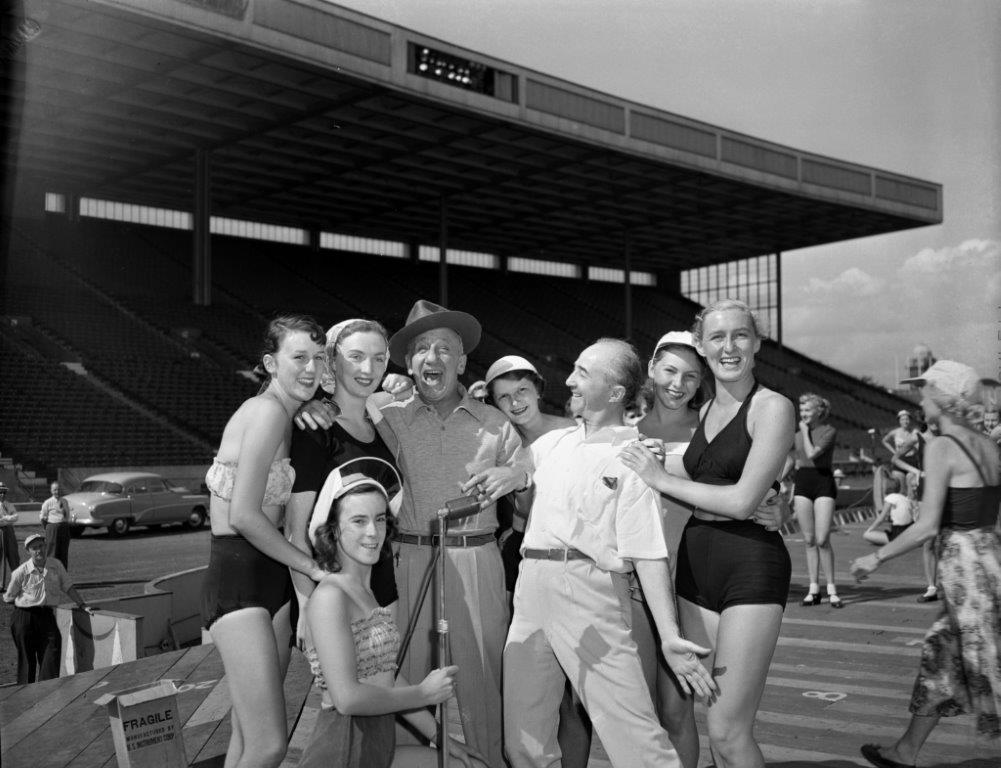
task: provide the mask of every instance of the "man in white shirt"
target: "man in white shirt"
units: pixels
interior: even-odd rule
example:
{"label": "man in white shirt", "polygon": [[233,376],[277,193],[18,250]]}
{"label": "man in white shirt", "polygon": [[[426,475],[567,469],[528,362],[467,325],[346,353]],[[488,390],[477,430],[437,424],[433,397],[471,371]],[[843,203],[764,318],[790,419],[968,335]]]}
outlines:
{"label": "man in white shirt", "polygon": [[40,512],[40,520],[44,530],[47,549],[46,553],[47,557],[56,557],[68,570],[68,553],[71,536],[71,523],[75,518],[70,509],[69,504],[63,496],[58,482],[53,482],[50,487],[51,496],[43,502]]}
{"label": "man in white shirt", "polygon": [[6,588],[8,570],[11,574],[19,566],[20,562],[14,525],[18,519],[18,514],[12,505],[6,499],[8,488],[4,483],[0,481],[0,589]]}
{"label": "man in white shirt", "polygon": [[545,433],[531,446],[535,467],[533,504],[522,548],[523,560],[514,598],[514,615],[504,652],[505,735],[507,755],[516,768],[557,765],[562,757],[556,739],[559,704],[567,676],[590,715],[596,732],[616,768],[681,766],[678,756],[659,722],[630,631],[629,571],[636,570],[662,641],[661,650],[682,687],[705,696],[716,687],[696,656],[710,651],[680,638],[674,604],[663,524],[657,495],[617,458],[623,446],[639,438],[635,427],[622,426],[625,409],[633,400],[645,376],[639,357],[629,343],[603,338],[581,353],[568,380],[574,412],[582,414],[582,425]]}
{"label": "man in white shirt", "polygon": [[55,618],[54,607],[63,602],[62,595],[66,595],[83,610],[90,610],[77,592],[59,559],[47,557],[45,536],[33,534],[26,538],[25,543],[30,559],[15,569],[3,600],[14,605],[11,621],[11,631],[18,654],[17,684],[25,684],[59,677],[61,637]]}

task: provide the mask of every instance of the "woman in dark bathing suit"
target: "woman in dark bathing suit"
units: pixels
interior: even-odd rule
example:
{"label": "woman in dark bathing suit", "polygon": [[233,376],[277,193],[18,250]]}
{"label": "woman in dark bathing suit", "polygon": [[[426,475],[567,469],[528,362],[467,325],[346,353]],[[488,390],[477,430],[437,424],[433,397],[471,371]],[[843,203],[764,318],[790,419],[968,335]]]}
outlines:
{"label": "woman in dark bathing suit", "polygon": [[706,660],[721,691],[708,708],[707,721],[711,746],[719,768],[762,768],[765,762],[753,735],[753,724],[777,640],[789,586],[791,563],[780,533],[767,530],[752,519],[758,506],[768,495],[792,445],[795,428],[795,408],[788,399],[759,385],[753,375],[754,357],[761,345],[761,335],[750,308],[736,300],[723,300],[705,309],[697,318],[692,336],[715,379],[716,397],[700,410],[700,423],[682,460],[690,479],[669,475],[655,456],[642,444],[634,444],[623,452],[622,461],[639,473],[650,486],[695,508],[683,535],[678,556],[677,589],[680,623],[687,638],[715,649]]}

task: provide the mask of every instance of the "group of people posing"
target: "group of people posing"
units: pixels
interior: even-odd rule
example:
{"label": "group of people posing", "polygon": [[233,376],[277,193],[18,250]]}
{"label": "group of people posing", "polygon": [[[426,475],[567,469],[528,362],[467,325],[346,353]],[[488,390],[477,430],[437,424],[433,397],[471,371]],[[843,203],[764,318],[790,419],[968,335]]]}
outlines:
{"label": "group of people posing", "polygon": [[[568,377],[572,418],[548,415],[539,410],[545,383],[531,362],[512,354],[493,363],[485,378],[490,405],[471,398],[459,380],[481,335],[476,318],[419,300],[402,328],[391,336],[374,320],[348,320],[325,332],[306,316],[284,316],[269,324],[262,363],[268,381],[230,418],[206,481],[211,493],[212,550],[202,598],[203,619],[222,656],[232,700],[232,735],[226,762],[229,768],[279,765],[287,744],[283,681],[293,645],[303,648],[322,691],[323,709],[300,766],[433,765],[440,747],[466,766],[584,766],[592,728],[615,766],[696,766],[699,750],[693,700],[705,698],[709,741],[718,767],[764,766],[752,730],[789,592],[791,561],[779,532],[788,510],[777,491],[792,450],[815,462],[826,441],[804,408],[798,425],[794,404],[754,379],[754,362],[763,338],[754,316],[743,303],[726,299],[701,311],[691,330],[664,334],[646,366],[629,343],[606,337],[581,350]],[[426,594],[434,580],[438,509],[458,495],[476,498],[476,511],[450,523],[446,544],[443,618]],[[953,714],[958,696],[941,674],[920,701],[922,716]],[[626,412],[646,383],[654,389],[654,405],[638,424],[627,425]],[[436,658],[434,627],[447,618],[450,659]],[[972,705],[996,717],[997,687]],[[430,707],[450,700],[450,722],[436,723]],[[985,497],[998,483],[996,460],[982,482]],[[976,540],[998,560],[997,533]],[[878,555],[883,560],[904,551],[894,541]],[[390,360],[409,375],[386,378]],[[498,543],[503,519],[514,522]],[[939,473],[940,497],[950,477]]]}

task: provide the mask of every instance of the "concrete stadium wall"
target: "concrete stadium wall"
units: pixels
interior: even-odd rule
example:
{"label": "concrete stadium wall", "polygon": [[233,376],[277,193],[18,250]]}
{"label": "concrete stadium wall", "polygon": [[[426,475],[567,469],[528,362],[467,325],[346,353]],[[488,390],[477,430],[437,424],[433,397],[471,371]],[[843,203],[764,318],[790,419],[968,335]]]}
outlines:
{"label": "concrete stadium wall", "polygon": [[146,594],[163,593],[169,594],[171,600],[168,632],[173,647],[177,648],[198,642],[202,639],[200,605],[201,590],[207,566],[202,566],[197,568],[168,575],[149,582],[145,588]]}

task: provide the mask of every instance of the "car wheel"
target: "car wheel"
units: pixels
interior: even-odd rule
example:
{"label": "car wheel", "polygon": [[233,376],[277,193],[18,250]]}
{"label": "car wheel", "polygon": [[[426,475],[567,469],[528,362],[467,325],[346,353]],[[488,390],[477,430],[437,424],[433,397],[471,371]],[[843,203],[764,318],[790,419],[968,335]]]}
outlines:
{"label": "car wheel", "polygon": [[206,518],[204,507],[197,507],[192,510],[184,524],[188,528],[192,530],[196,530],[202,527]]}
{"label": "car wheel", "polygon": [[108,527],[109,534],[113,536],[123,536],[130,530],[131,524],[129,520],[125,518],[119,518],[112,521],[112,522]]}

